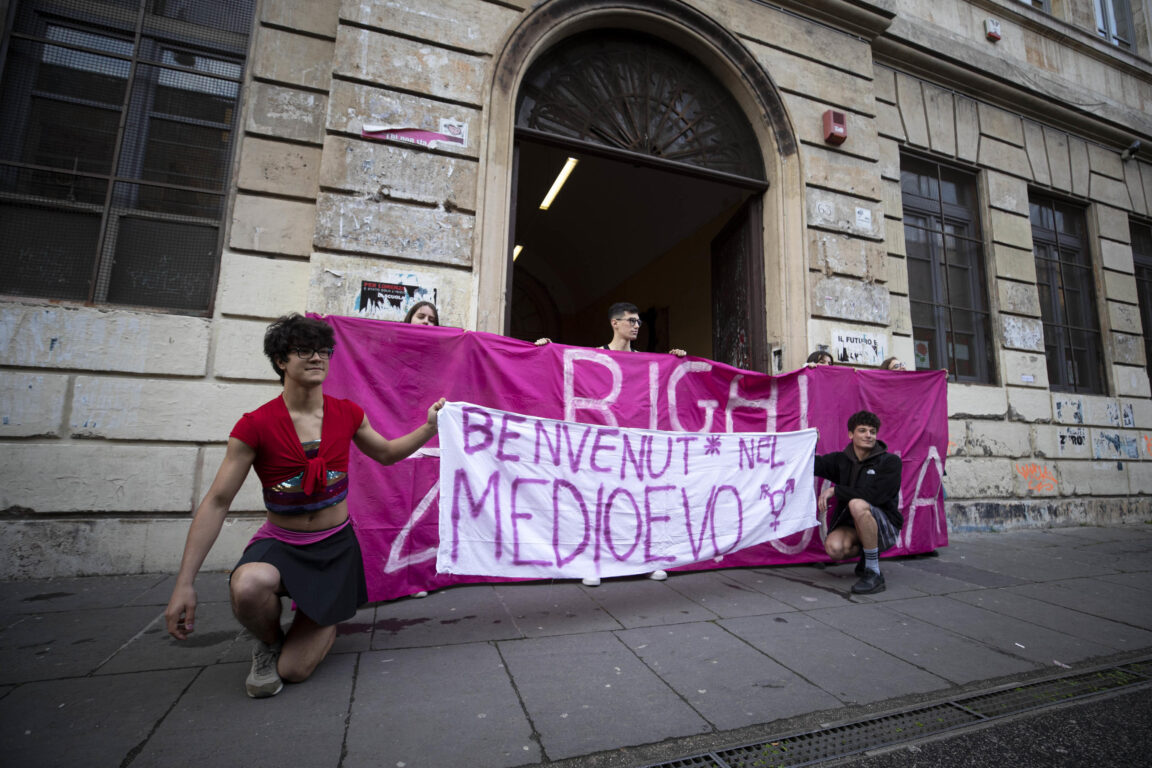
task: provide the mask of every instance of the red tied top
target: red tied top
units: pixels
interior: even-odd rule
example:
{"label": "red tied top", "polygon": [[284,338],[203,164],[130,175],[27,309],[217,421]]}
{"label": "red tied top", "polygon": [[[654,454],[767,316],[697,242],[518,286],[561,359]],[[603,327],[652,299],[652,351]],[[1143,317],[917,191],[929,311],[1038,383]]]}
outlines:
{"label": "red tied top", "polygon": [[256,456],[253,466],[264,488],[269,488],[303,473],[302,483],[304,494],[311,494],[325,485],[328,471],[347,472],[351,439],[364,420],[364,410],[352,401],[324,395],[321,440],[317,456],[310,460],[306,455],[283,398],[279,396],[252,412],[243,415],[229,434],[255,449]]}

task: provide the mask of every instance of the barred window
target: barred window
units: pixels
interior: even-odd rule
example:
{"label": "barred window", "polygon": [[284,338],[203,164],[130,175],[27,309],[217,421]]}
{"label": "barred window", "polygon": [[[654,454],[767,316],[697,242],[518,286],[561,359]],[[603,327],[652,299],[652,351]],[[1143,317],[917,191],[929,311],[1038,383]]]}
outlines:
{"label": "barred window", "polygon": [[979,225],[975,174],[908,155],[901,155],[901,185],[916,369],[947,369],[953,381],[991,383],[994,377],[993,351],[983,249]]}
{"label": "barred window", "polygon": [[1105,393],[1101,332],[1095,297],[1095,276],[1088,245],[1086,219],[1083,207],[1050,198],[1035,196],[1030,201],[1031,224],[1050,388],[1054,390],[1101,394]]}
{"label": "barred window", "polygon": [[1151,379],[1152,377],[1152,225],[1130,220],[1130,230],[1139,308],[1142,324],[1146,364]]}
{"label": "barred window", "polygon": [[33,0],[19,4],[5,35],[7,53],[0,82],[0,116],[6,129],[0,152],[0,256],[5,276],[0,293],[16,296],[170,309],[201,314],[209,310],[217,274],[224,205],[236,132],[240,90],[254,11],[254,0]]}

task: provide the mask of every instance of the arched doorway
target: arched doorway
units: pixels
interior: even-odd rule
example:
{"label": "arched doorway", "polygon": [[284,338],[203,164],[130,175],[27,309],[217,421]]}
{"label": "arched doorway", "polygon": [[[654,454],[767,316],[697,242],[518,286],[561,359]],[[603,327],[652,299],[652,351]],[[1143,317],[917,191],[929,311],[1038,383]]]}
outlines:
{"label": "arched doorway", "polygon": [[[570,38],[589,31],[630,30],[658,38],[704,66],[738,105],[754,134],[754,145],[761,155],[767,188],[759,194],[760,211],[746,207],[744,215],[752,222],[747,235],[760,239],[746,265],[748,271],[760,270],[764,274],[762,295],[751,298],[763,304],[763,333],[772,352],[772,370],[801,365],[806,355],[808,329],[807,232],[805,228],[805,186],[800,167],[796,135],[781,95],[764,68],[743,41],[716,19],[680,0],[553,0],[535,5],[509,33],[494,57],[489,95],[482,121],[483,139],[473,254],[476,300],[472,308],[472,328],[482,331],[508,334],[511,328],[517,200],[525,194],[516,190],[521,174],[515,158],[522,143],[516,125],[520,87],[538,60]],[[520,288],[548,298],[536,304],[537,322],[563,310],[537,280],[535,285],[521,281]],[[709,341],[689,349],[696,354],[708,354]],[[628,167],[642,165],[630,154]],[[596,332],[594,343],[601,344],[607,340]],[[602,324],[606,305],[597,310]],[[744,290],[756,280],[743,280]]]}
{"label": "arched doorway", "polygon": [[[645,321],[637,347],[647,351],[664,351],[674,346],[744,368],[767,369],[760,197],[768,186],[755,132],[728,90],[699,61],[659,38],[639,31],[597,29],[569,37],[537,58],[523,80],[517,97],[512,231],[516,254],[513,270],[509,334],[525,340],[545,336],[572,344],[591,346],[608,342],[606,308],[617,300],[636,302]],[[564,166],[571,168],[561,191],[544,211],[542,203]]]}

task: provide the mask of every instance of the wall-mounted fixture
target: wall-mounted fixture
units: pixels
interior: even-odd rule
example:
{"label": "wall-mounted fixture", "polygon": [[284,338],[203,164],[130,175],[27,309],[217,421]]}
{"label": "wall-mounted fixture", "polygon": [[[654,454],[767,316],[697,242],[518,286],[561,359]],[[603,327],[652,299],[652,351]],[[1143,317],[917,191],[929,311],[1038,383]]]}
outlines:
{"label": "wall-mounted fixture", "polygon": [[847,136],[846,113],[836,110],[828,109],[823,114],[823,129],[824,139],[826,143],[834,145],[842,144],[846,140]]}
{"label": "wall-mounted fixture", "polygon": [[1001,38],[1001,25],[999,20],[989,18],[985,20],[985,26],[986,38],[993,42],[998,42]]}
{"label": "wall-mounted fixture", "polygon": [[1132,142],[1132,144],[1121,153],[1121,157],[1122,161],[1127,161],[1136,155],[1143,144],[1138,140]]}

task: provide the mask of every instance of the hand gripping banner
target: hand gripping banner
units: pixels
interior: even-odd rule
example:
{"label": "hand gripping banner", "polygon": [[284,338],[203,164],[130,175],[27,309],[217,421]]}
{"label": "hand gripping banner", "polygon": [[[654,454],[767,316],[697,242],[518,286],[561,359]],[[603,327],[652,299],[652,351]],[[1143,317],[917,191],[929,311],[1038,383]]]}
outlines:
{"label": "hand gripping banner", "polygon": [[817,526],[815,499],[811,490],[816,430],[780,433],[692,434],[557,421],[453,402],[440,412],[440,496],[438,572],[521,578],[570,578],[623,576],[694,564]]}

